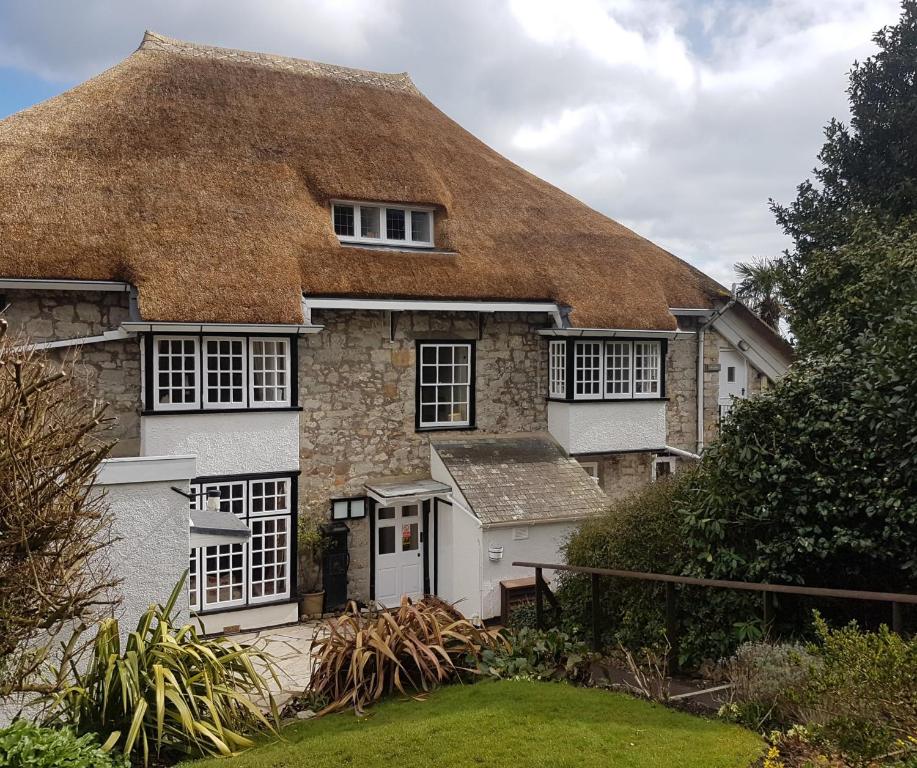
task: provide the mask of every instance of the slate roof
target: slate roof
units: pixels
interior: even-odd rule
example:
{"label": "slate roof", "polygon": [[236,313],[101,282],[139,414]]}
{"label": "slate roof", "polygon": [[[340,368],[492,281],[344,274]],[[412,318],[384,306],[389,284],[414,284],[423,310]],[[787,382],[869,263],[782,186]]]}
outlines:
{"label": "slate roof", "polygon": [[575,460],[569,457],[549,435],[542,432],[522,435],[433,441],[433,446],[473,511],[485,526],[510,522],[533,523],[582,518],[604,511],[610,500]]}

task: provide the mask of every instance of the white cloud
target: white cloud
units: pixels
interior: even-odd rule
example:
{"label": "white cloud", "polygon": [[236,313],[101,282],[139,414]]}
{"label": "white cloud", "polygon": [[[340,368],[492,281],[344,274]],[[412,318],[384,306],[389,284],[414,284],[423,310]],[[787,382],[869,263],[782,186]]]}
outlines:
{"label": "white cloud", "polygon": [[233,47],[271,52],[384,71],[408,71],[425,94],[453,118],[510,158],[693,263],[729,285],[734,262],[779,252],[786,244],[767,207],[767,199],[791,200],[796,185],[811,172],[828,118],[846,116],[846,74],[853,60],[870,54],[872,33],[898,18],[898,0],[502,0],[165,0],[125,3],[115,0],[49,0],[39,3],[0,3],[0,66],[17,67],[67,85],[91,76],[132,52],[146,27],[177,37]]}

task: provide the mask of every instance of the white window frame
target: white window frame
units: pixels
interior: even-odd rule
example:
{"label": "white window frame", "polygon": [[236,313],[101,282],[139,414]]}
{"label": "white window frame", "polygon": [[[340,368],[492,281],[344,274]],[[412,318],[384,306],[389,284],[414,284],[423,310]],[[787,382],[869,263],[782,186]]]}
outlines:
{"label": "white window frame", "polygon": [[[189,569],[187,591],[188,591],[189,607],[190,611],[196,611],[200,610],[201,599],[200,564],[199,547],[191,547],[189,554]],[[194,594],[194,598],[192,600],[192,594]]]}
{"label": "white window frame", "polygon": [[[247,352],[249,377],[248,382],[248,399],[249,407],[260,408],[278,408],[289,407],[291,402],[292,380],[294,373],[290,370],[291,362],[290,340],[282,337],[258,337],[248,337],[247,342],[248,351]],[[254,396],[256,387],[266,389],[266,385],[255,385],[255,372],[254,362],[255,358],[254,345],[259,342],[264,344],[269,342],[283,345],[286,382],[284,386],[285,396],[284,400],[256,400]],[[278,390],[276,383],[273,388]],[[273,356],[279,359],[278,355]],[[273,373],[277,373],[276,368]]]}
{"label": "white window frame", "polygon": [[[247,570],[246,577],[249,604],[272,602],[289,598],[291,593],[292,525],[292,516],[288,514],[270,515],[257,515],[249,521],[252,536],[248,545]],[[256,582],[252,577],[252,572],[255,567],[263,568],[267,567],[264,562],[257,566],[254,563],[255,545],[256,536],[264,536],[264,532],[256,535],[254,525],[260,523],[263,527],[266,523],[280,521],[286,525],[286,545],[284,550],[274,548],[274,552],[284,551],[285,555],[284,563],[285,573],[283,579],[285,583],[285,591],[267,595],[254,596],[254,587]],[[256,583],[263,584],[269,581],[277,583],[276,571],[274,578],[266,580],[263,578]],[[274,536],[278,535],[275,527]],[[275,568],[278,563],[274,563]]]}
{"label": "white window frame", "polygon": [[[633,342],[629,341],[607,340],[605,344],[604,356],[605,374],[605,399],[632,399],[634,390],[634,367]],[[610,387],[620,382],[609,375],[610,370],[609,363],[613,346],[623,347],[627,354],[627,377],[623,381],[627,382],[628,392],[612,392]]]}
{"label": "white window frame", "polygon": [[661,464],[666,464],[670,466],[669,476],[674,475],[676,470],[677,458],[674,456],[658,456],[653,459],[651,467],[651,481],[656,482],[658,477],[657,466]]}
{"label": "white window frame", "polygon": [[[646,340],[648,341],[636,341],[632,343],[631,362],[631,367],[632,371],[631,375],[633,396],[634,399],[657,399],[661,398],[662,377],[661,373],[664,362],[662,358],[662,346],[660,341]],[[637,349],[639,345],[655,347],[655,355],[657,362],[654,370],[655,376],[651,379],[644,379],[643,382],[654,382],[656,386],[655,392],[637,392],[637,368],[636,364],[637,356]]]}
{"label": "white window frame", "polygon": [[[200,567],[201,581],[199,585],[201,592],[200,602],[203,610],[221,609],[245,605],[247,597],[247,584],[249,580],[248,568],[247,543],[228,543],[201,547],[201,563]],[[207,577],[211,572],[207,570],[208,550],[217,549],[216,558],[222,557],[219,550],[224,547],[229,547],[229,558],[234,557],[233,547],[239,547],[242,560],[241,570],[242,574],[241,589],[241,597],[235,599],[223,600],[218,599],[214,602],[208,602],[207,597],[208,588]],[[219,594],[220,586],[217,585],[215,588]],[[230,590],[235,586],[232,582],[229,586]],[[229,570],[230,574],[235,569],[231,566]],[[222,573],[218,570],[211,573]]]}
{"label": "white window frame", "polygon": [[[605,346],[603,340],[577,340],[574,345],[574,379],[572,383],[574,400],[604,400],[605,376]],[[580,374],[585,370],[578,365],[579,351],[582,347],[595,345],[599,347],[598,355],[598,379],[595,383],[596,391],[592,393],[581,393],[577,391],[581,381]],[[590,386],[594,383],[590,381]]]}
{"label": "white window frame", "polygon": [[[153,339],[153,406],[156,411],[177,411],[200,410],[201,360],[199,338],[194,336],[168,335],[155,335]],[[158,400],[161,389],[159,382],[160,369],[159,346],[160,341],[177,341],[184,342],[189,341],[193,344],[194,371],[194,401],[187,403],[162,403]],[[169,390],[173,389],[170,384]]]}
{"label": "white window frame", "polygon": [[[222,409],[233,410],[248,409],[249,403],[248,352],[247,353],[248,339],[243,336],[204,336],[201,340],[201,358],[202,362],[201,393],[204,408],[208,410]],[[213,341],[242,342],[241,359],[242,363],[241,380],[242,400],[237,403],[209,400],[209,389],[208,378],[210,371],[209,366],[208,343]]]}
{"label": "white window frame", "polygon": [[[353,207],[354,220],[354,236],[335,234],[340,242],[408,247],[433,247],[435,239],[435,208],[423,206],[392,204],[382,205],[376,203],[347,200],[331,200],[331,215],[332,231],[334,231],[334,206],[348,206]],[[365,207],[379,210],[379,223],[380,237],[376,238],[365,237],[361,235],[361,210]],[[387,209],[398,210],[403,210],[405,214],[405,239],[391,239],[387,237]],[[428,240],[413,240],[412,216],[414,212],[427,214],[429,218],[429,232],[430,236]]]}
{"label": "white window frame", "polygon": [[[191,509],[197,509],[199,503],[203,503],[207,492],[211,489],[218,489],[221,494],[220,510],[234,513],[240,519],[245,519],[250,515],[249,500],[250,496],[249,481],[243,480],[228,480],[215,482],[207,482],[200,484],[193,484],[189,487],[193,497],[191,504]],[[241,500],[241,509],[237,511],[231,508],[232,502]],[[230,492],[228,498],[223,498],[223,489],[229,489]],[[233,493],[241,488],[242,494]]]}
{"label": "white window frame", "polygon": [[[418,357],[417,374],[417,423],[421,429],[458,428],[471,426],[474,407],[473,400],[475,396],[475,389],[473,379],[475,372],[474,356],[476,347],[469,342],[428,342],[420,341],[417,345],[416,353]],[[436,420],[429,422],[423,421],[424,393],[425,388],[431,388],[436,389],[441,386],[448,386],[452,387],[463,386],[467,388],[466,412],[467,418],[460,421],[442,421]],[[438,349],[448,347],[454,350],[459,347],[465,347],[468,351],[468,358],[467,362],[468,374],[467,381],[463,383],[449,382],[439,382],[437,376],[437,381],[432,384],[424,384],[422,375],[424,367],[434,367],[437,371],[440,367],[438,360]],[[434,347],[437,351],[437,362],[433,364],[423,364],[423,350]],[[439,408],[438,397],[434,408]],[[451,365],[454,371],[455,367],[454,361]]]}
{"label": "white window frame", "polygon": [[[289,515],[291,511],[291,485],[289,477],[273,477],[249,480],[246,487],[247,509],[249,518],[256,518]],[[267,510],[255,511],[254,485],[265,483],[274,483],[283,487],[283,496],[285,500],[285,506]],[[258,499],[276,498],[277,492],[272,495],[260,495]]]}
{"label": "white window frame", "polygon": [[549,343],[549,396],[556,398],[566,398],[566,372],[567,368],[566,357],[566,340],[551,340]]}
{"label": "white window frame", "polygon": [[583,469],[596,484],[600,486],[599,464],[597,461],[577,461]]}

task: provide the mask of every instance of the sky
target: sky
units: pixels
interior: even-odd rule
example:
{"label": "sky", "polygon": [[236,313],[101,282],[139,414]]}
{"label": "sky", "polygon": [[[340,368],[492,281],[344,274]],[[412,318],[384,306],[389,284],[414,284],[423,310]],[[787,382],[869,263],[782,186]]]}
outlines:
{"label": "sky", "polygon": [[815,164],[829,118],[847,119],[846,76],[852,63],[873,53],[872,34],[899,17],[899,0],[159,0],[0,0],[0,118],[42,101],[110,67],[136,49],[145,29],[196,42],[274,53],[379,71],[408,72],[421,91],[447,114],[505,156],[731,286],[736,262],[775,255],[789,245],[769,211],[768,198],[787,203]]}

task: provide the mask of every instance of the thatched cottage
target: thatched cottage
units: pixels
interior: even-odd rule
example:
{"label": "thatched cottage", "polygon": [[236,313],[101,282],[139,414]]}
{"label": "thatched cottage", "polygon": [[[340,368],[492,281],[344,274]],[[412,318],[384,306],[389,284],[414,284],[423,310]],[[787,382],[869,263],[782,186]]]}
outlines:
{"label": "thatched cottage", "polygon": [[110,482],[175,484],[192,498],[189,534],[145,538],[144,557],[161,564],[158,547],[175,547],[190,566],[189,605],[210,631],[278,624],[297,620],[297,519],[308,514],[336,526],[338,551],[325,570],[329,604],[347,597],[390,605],[406,594],[435,593],[483,619],[500,613],[500,582],[528,575],[510,564],[517,559],[555,560],[559,542],[576,522],[704,450],[729,404],[782,375],[789,361],[788,347],[713,280],[659,247],[508,161],[443,114],[403,74],[391,75],[183,42],[148,33],[134,55],[80,86],[0,122],[0,305],[12,327],[58,355],[79,349],[80,367],[117,418],[119,460],[106,469]]}

